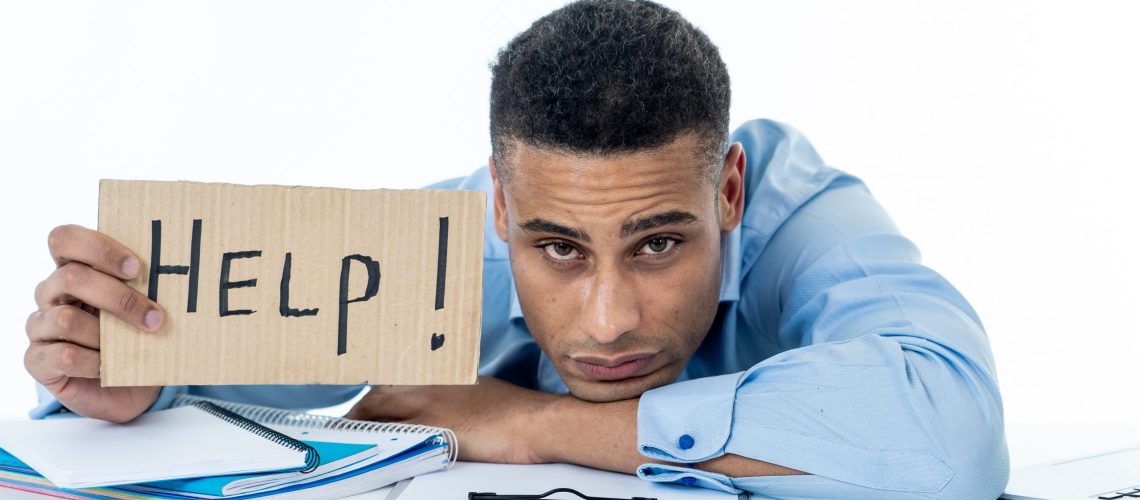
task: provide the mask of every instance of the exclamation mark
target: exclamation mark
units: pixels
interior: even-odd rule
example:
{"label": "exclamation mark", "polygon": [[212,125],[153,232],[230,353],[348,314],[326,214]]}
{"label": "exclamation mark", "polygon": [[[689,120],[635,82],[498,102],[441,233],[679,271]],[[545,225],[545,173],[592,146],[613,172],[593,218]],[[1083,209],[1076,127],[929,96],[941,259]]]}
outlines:
{"label": "exclamation mark", "polygon": [[[448,217],[439,217],[439,230],[437,260],[437,272],[435,306],[435,310],[439,310],[444,308],[444,303],[446,272],[448,235]],[[430,346],[432,351],[439,349],[444,343],[445,338],[443,334],[437,333],[432,333]]]}

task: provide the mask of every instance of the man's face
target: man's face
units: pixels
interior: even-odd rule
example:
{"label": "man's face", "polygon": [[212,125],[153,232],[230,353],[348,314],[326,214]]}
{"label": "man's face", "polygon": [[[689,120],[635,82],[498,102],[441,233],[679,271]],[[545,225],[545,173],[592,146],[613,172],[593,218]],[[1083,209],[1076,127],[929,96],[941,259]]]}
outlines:
{"label": "man's face", "polygon": [[496,178],[495,216],[498,235],[507,242],[519,300],[527,326],[574,396],[599,403],[636,397],[647,390],[673,382],[702,341],[715,318],[719,302],[721,235],[738,225],[743,204],[743,158],[739,144],[730,148],[718,187],[700,173],[696,137],[687,135],[656,149],[601,157],[568,155],[517,143],[509,161],[512,174],[505,186]]}

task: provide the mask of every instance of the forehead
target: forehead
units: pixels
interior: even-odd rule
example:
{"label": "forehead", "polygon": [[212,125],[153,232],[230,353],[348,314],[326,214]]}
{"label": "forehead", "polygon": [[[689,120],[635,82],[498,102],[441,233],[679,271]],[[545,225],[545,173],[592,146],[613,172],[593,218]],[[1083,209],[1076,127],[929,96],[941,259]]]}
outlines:
{"label": "forehead", "polygon": [[607,155],[577,155],[519,144],[514,146],[510,165],[511,177],[505,188],[508,199],[516,216],[525,220],[533,217],[552,218],[586,227],[619,225],[627,219],[673,210],[682,210],[696,213],[712,207],[713,191],[707,178],[703,176],[696,141],[692,136],[685,135],[659,148]]}

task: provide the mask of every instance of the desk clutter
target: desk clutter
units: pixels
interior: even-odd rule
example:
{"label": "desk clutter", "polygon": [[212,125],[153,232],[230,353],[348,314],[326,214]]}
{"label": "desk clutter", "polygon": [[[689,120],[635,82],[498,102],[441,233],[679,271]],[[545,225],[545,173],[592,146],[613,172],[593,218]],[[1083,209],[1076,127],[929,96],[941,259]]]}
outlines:
{"label": "desk clutter", "polygon": [[270,496],[277,498],[337,498],[370,491],[410,477],[450,468],[458,456],[458,444],[452,430],[432,427],[359,421],[191,396],[179,396],[170,409],[145,413],[131,422],[120,424],[85,418],[61,418],[0,423],[0,486],[66,498],[127,499],[155,498],[174,499],[240,499]]}

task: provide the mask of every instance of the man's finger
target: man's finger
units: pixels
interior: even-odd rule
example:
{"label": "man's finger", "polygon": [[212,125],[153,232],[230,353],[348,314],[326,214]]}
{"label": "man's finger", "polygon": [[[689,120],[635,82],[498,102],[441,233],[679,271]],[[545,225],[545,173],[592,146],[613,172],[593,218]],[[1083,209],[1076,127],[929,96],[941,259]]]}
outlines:
{"label": "man's finger", "polygon": [[31,341],[43,343],[63,341],[73,343],[91,349],[98,350],[100,345],[99,328],[98,318],[74,305],[58,305],[45,310],[38,310],[32,313],[27,320],[26,331]]}
{"label": "man's finger", "polygon": [[103,233],[76,225],[65,225],[54,228],[49,234],[48,243],[49,249],[58,268],[72,262],[80,262],[105,273],[124,279],[136,278],[140,270],[140,261],[136,255],[124,246]]}
{"label": "man's finger", "polygon": [[99,352],[74,344],[62,342],[48,344],[32,344],[26,352],[25,357],[25,366],[29,374],[37,381],[46,386],[52,386],[67,377],[92,378],[99,378],[100,360]]}
{"label": "man's finger", "polygon": [[164,313],[159,305],[116,278],[95,270],[80,262],[71,262],[59,268],[36,289],[36,302],[40,309],[45,310],[61,304],[72,304],[77,301],[90,305],[102,311],[109,312],[138,328],[148,331],[156,331],[163,321]]}

